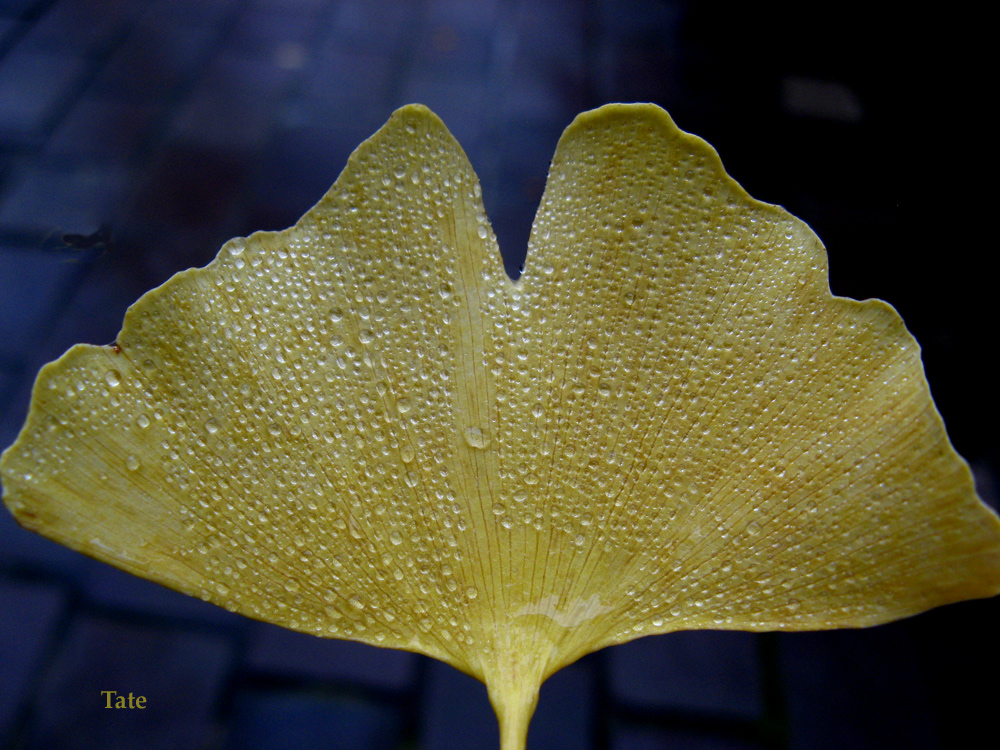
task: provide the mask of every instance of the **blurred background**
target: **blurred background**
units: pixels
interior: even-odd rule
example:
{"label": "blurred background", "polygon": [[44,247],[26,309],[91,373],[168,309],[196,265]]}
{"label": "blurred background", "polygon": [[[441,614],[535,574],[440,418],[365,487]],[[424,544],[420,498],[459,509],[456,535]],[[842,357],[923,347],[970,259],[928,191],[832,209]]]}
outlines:
{"label": "blurred background", "polygon": [[[829,249],[832,291],[855,298],[880,297],[895,305],[922,346],[928,380],[957,450],[971,462],[982,497],[995,505],[997,489],[996,349],[995,191],[984,176],[996,168],[995,124],[986,108],[996,81],[987,22],[977,18],[874,11],[875,4],[813,3],[786,7],[675,1],[327,0],[0,0],[0,448],[16,439],[37,369],[75,343],[114,341],[127,305],[181,269],[207,263],[228,237],[289,226],[327,191],[353,149],[404,103],[423,102],[439,114],[465,149],[482,181],[484,200],[511,274],[516,276],[557,138],[577,113],[611,101],[652,101],[668,109],[679,126],[713,143],[730,173],[755,197],[784,206],[814,227]],[[5,511],[0,514],[0,748],[444,749],[497,747],[495,722],[481,685],[439,663],[411,654],[311,638],[244,619],[117,571],[22,530]],[[910,748],[964,747],[996,734],[999,603],[993,600],[959,604],[871,630],[797,634],[687,633],[648,638],[591,655],[552,678],[542,692],[528,747],[572,750]],[[103,710],[102,689],[147,696],[146,711]]]}

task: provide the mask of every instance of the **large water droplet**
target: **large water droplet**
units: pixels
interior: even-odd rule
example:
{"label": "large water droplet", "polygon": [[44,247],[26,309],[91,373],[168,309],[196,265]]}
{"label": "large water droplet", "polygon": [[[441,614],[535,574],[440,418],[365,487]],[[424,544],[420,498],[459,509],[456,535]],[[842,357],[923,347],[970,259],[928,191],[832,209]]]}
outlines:
{"label": "large water droplet", "polygon": [[490,441],[489,437],[478,427],[469,427],[465,429],[464,435],[466,443],[472,448],[482,450],[486,449],[489,445]]}

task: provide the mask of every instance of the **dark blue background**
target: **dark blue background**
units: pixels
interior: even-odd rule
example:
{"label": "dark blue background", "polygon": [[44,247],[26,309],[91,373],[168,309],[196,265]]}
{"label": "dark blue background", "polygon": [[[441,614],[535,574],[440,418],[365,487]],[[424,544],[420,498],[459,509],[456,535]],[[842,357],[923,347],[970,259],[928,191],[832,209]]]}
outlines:
{"label": "dark blue background", "polygon": [[[995,189],[986,176],[995,170],[994,121],[987,114],[995,82],[989,25],[979,18],[876,13],[869,4],[808,4],[810,11],[698,2],[584,2],[249,0],[0,0],[0,445],[14,441],[37,369],[76,342],[112,342],[129,303],[182,268],[206,264],[229,236],[289,226],[326,191],[354,148],[405,102],[423,102],[438,113],[461,142],[482,180],[485,203],[512,273],[517,273],[556,139],[577,113],[611,101],[653,101],[667,108],[679,125],[714,144],[731,174],[757,198],[782,205],[811,224],[828,246],[833,292],[859,298],[878,296],[894,304],[923,346],[929,382],[957,449],[972,462],[983,497],[995,502],[998,464],[994,350],[996,344]],[[482,686],[442,665],[410,654],[306,637],[240,618],[104,566],[23,531],[0,512],[0,748],[495,748],[496,728]],[[995,734],[998,606],[993,600],[960,604],[873,630],[799,634],[687,633],[645,639],[593,655],[558,674],[544,687],[529,745],[536,749],[960,748]],[[99,708],[106,688],[147,696],[146,712],[111,712]],[[110,226],[111,243],[69,248],[62,235],[91,233]]]}

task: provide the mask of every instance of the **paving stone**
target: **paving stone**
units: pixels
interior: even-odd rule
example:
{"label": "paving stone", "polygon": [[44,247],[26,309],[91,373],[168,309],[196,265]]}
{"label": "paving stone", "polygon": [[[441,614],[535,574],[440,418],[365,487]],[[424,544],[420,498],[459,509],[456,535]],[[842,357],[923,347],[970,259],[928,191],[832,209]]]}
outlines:
{"label": "paving stone", "polygon": [[289,79],[290,72],[268,62],[227,55],[217,57],[203,74],[187,103],[182,106],[171,130],[171,135],[182,142],[224,153],[232,153],[251,158],[262,145],[276,119],[277,103]]}
{"label": "paving stone", "polygon": [[492,35],[492,25],[458,25],[446,18],[433,20],[427,19],[423,31],[418,35],[410,73],[416,75],[460,69],[465,74],[485,78],[493,55]]}
{"label": "paving stone", "polygon": [[[12,515],[4,509],[0,513],[0,563],[9,568],[25,568],[79,578],[85,567],[87,558],[82,555],[19,526]],[[4,449],[10,445],[11,441],[4,443]]]}
{"label": "paving stone", "polygon": [[41,137],[89,71],[90,64],[79,56],[36,51],[23,44],[17,44],[0,62],[0,142],[8,140],[24,142]]}
{"label": "paving stone", "polygon": [[227,746],[228,750],[304,750],[308,748],[323,748],[327,750],[389,750],[398,747],[402,724],[398,710],[388,705],[349,697],[307,692],[242,690],[233,698],[232,728]]}
{"label": "paving stone", "polygon": [[752,739],[740,739],[710,732],[670,728],[625,726],[613,726],[611,733],[611,750],[765,750],[766,746]]}
{"label": "paving stone", "polygon": [[578,113],[588,108],[590,103],[586,97],[585,77],[570,70],[552,70],[551,63],[531,56],[518,53],[510,71],[505,75],[510,84],[500,89],[501,100],[495,108],[512,121],[530,121],[549,128],[558,127],[560,135]]}
{"label": "paving stone", "polygon": [[510,179],[504,175],[493,183],[483,179],[483,199],[491,225],[497,237],[507,274],[513,278],[519,277],[526,258],[528,240],[539,202],[519,198],[520,193],[533,185],[526,184],[520,179]]}
{"label": "paving stone", "polygon": [[345,0],[337,5],[333,34],[338,44],[350,44],[373,51],[386,52],[397,54],[405,48],[420,17],[420,4],[405,0],[384,0],[378,4],[377,11],[373,12],[373,5],[367,0]]}
{"label": "paving stone", "polygon": [[684,8],[684,3],[673,0],[639,0],[629,4],[625,4],[608,0],[596,0],[595,5],[595,24],[599,27],[601,35],[637,38],[655,38],[667,43],[676,39]]}
{"label": "paving stone", "polygon": [[897,747],[920,750],[940,747],[927,687],[919,662],[912,657],[916,652],[906,621],[872,629],[780,635],[780,668],[790,725],[790,750],[831,750],[849,747],[853,749]]}
{"label": "paving stone", "polygon": [[675,50],[664,46],[660,41],[640,41],[607,39],[602,42],[597,53],[600,61],[595,79],[595,88],[600,101],[614,101],[631,102],[654,101],[670,108],[680,96],[679,61]]}
{"label": "paving stone", "polygon": [[428,0],[424,9],[425,17],[429,23],[447,23],[466,28],[473,28],[478,27],[484,30],[491,30],[492,26],[500,11],[501,3],[497,0]]}
{"label": "paving stone", "polygon": [[305,13],[324,15],[338,3],[331,3],[331,0],[253,0],[252,7],[263,10],[269,10],[274,9],[282,12]]}
{"label": "paving stone", "polygon": [[110,97],[117,97],[132,103],[169,101],[170,94],[193,76],[197,68],[210,52],[218,32],[210,27],[173,22],[165,23],[154,17],[138,23],[97,74],[90,89]]}
{"label": "paving stone", "polygon": [[38,165],[28,169],[17,177],[0,205],[0,229],[7,232],[38,237],[38,242],[67,233],[91,234],[104,224],[115,224],[122,211],[121,203],[131,176],[125,167],[98,167],[74,171],[61,170]]}
{"label": "paving stone", "polygon": [[350,154],[364,138],[370,137],[371,131],[364,135],[358,127],[323,127],[302,125],[298,127],[285,127],[276,132],[263,152],[251,206],[251,229],[282,230],[296,221],[327,192],[343,169]]}
{"label": "paving stone", "polygon": [[399,691],[410,688],[416,676],[418,656],[412,653],[393,649],[384,649],[349,641],[320,638],[264,623],[254,623],[247,648],[245,667],[252,670],[278,675],[350,683],[376,689]]}
{"label": "paving stone", "polygon": [[16,359],[51,327],[65,297],[74,291],[82,270],[81,265],[62,253],[43,250],[13,249],[0,246],[0,357]]}
{"label": "paving stone", "polygon": [[20,31],[21,23],[12,18],[0,16],[0,48],[4,48],[9,38],[13,38],[16,33]]}
{"label": "paving stone", "polygon": [[191,143],[171,142],[155,158],[132,204],[128,226],[133,228],[135,245],[142,250],[130,259],[136,266],[134,273],[159,284],[176,272],[192,266],[203,266],[213,258],[223,243],[234,235],[234,223],[243,211],[242,200],[254,165],[242,156]]}
{"label": "paving stone", "polygon": [[499,732],[496,718],[490,705],[486,688],[482,683],[437,660],[432,660],[429,664],[426,686],[422,696],[420,737],[419,746],[422,750],[466,750],[471,747],[480,750],[497,750],[499,746]]}
{"label": "paving stone", "polygon": [[284,69],[291,70],[303,67],[310,61],[307,55],[317,34],[317,24],[323,23],[317,7],[300,6],[290,5],[253,6],[241,15],[227,36],[224,49],[226,54],[235,54],[254,59],[258,59]]}
{"label": "paving stone", "polygon": [[35,49],[92,56],[101,54],[124,33],[141,6],[128,0],[57,0],[32,27],[25,37],[25,42]]}
{"label": "paving stone", "polygon": [[296,99],[297,123],[315,127],[342,127],[358,129],[368,135],[383,124],[393,109],[388,101],[398,66],[395,56],[366,51],[355,51],[336,46],[319,50],[315,62],[305,74],[300,92]]}
{"label": "paving stone", "polygon": [[647,710],[681,710],[720,714],[732,717],[755,718],[761,714],[763,707],[756,639],[753,634],[727,631],[687,631],[643,638],[609,649],[611,691],[615,698],[630,706]]}
{"label": "paving stone", "polygon": [[488,137],[492,149],[496,154],[496,168],[493,174],[481,174],[486,211],[498,239],[508,273],[516,273],[524,260],[531,228],[543,194],[548,170],[562,129],[513,119],[505,122],[499,122]]}
{"label": "paving stone", "polygon": [[6,0],[0,4],[0,15],[15,18],[19,18],[28,14],[32,7],[38,5],[38,0]]}
{"label": "paving stone", "polygon": [[608,707],[594,705],[596,679],[589,661],[579,662],[561,670],[547,680],[542,686],[536,711],[530,724],[527,747],[531,750],[589,750],[593,745],[593,717],[595,712],[605,711]]}
{"label": "paving stone", "polygon": [[584,27],[586,19],[585,8],[577,3],[524,4],[512,20],[517,34],[517,52],[514,57],[516,74],[512,80],[514,92],[523,87],[534,87],[538,78],[556,80],[561,86],[562,96],[584,85],[587,67]]}
{"label": "paving stone", "polygon": [[411,76],[405,85],[400,103],[420,103],[427,106],[438,115],[465,150],[475,166],[478,160],[474,156],[487,124],[484,108],[487,102],[482,80],[461,75],[421,75]]}
{"label": "paving stone", "polygon": [[65,596],[62,590],[51,585],[21,583],[0,577],[0,671],[0,743],[7,737],[20,710],[30,697],[25,692],[32,687],[37,671],[49,646],[65,604]]}
{"label": "paving stone", "polygon": [[165,616],[231,626],[239,628],[248,627],[249,621],[245,618],[192,596],[185,595],[153,582],[130,574],[96,560],[89,560],[84,581],[84,591],[88,600],[103,605],[139,613]]}
{"label": "paving stone", "polygon": [[49,160],[65,160],[77,163],[83,161],[105,164],[127,162],[137,155],[152,134],[159,118],[159,107],[151,103],[138,105],[128,102],[112,100],[94,95],[86,95],[76,102],[70,112],[60,123],[54,134],[47,142],[45,153]]}
{"label": "paving stone", "polygon": [[[95,249],[85,276],[66,300],[58,319],[22,353],[29,388],[42,365],[59,357],[70,347],[78,343],[105,345],[113,342],[121,327],[125,311],[150,285],[130,278],[128,260],[124,251]],[[21,408],[27,409],[29,394],[19,394]]]}
{"label": "paving stone", "polygon": [[182,23],[209,26],[217,26],[226,22],[238,8],[243,0],[144,0],[147,7],[147,15],[144,20],[162,24]]}
{"label": "paving stone", "polygon": [[170,142],[156,159],[133,207],[137,221],[151,226],[204,231],[217,226],[229,212],[238,193],[244,189],[251,165],[238,155],[217,152],[205,146],[192,143]]}
{"label": "paving stone", "polygon": [[2,413],[2,405],[5,405],[12,395],[21,377],[20,367],[12,361],[4,361],[0,358],[0,413]]}
{"label": "paving stone", "polygon": [[[224,680],[231,665],[231,646],[223,639],[200,633],[151,627],[91,617],[76,618],[42,684],[35,701],[27,746],[32,750],[58,747],[64,750],[122,748],[174,749],[206,746],[213,734],[212,718]],[[113,690],[122,695],[145,696],[147,709],[108,709],[102,691]]]}

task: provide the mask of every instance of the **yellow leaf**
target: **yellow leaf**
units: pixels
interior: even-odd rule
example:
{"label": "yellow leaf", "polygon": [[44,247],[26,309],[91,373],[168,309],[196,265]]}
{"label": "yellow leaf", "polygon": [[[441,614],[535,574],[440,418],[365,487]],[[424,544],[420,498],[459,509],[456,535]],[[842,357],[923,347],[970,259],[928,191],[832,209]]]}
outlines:
{"label": "yellow leaf", "polygon": [[695,628],[808,629],[873,625],[1000,589],[1000,521],[975,495],[968,468],[951,447],[923,376],[917,345],[889,304],[832,297],[828,289],[825,250],[809,228],[780,208],[754,201],[725,173],[715,152],[652,105],[611,105],[579,116],[561,138],[531,238],[526,270],[516,284],[505,275],[472,167],[439,119],[420,105],[405,107],[358,149],[330,192],[291,229],[231,240],[207,268],[183,271],[130,307],[115,347],[76,346],[39,373],[26,426],[2,459],[4,501],[23,525],[98,559],[238,612],[301,631],[427,653],[484,681],[500,718],[503,748],[521,748],[540,685],[548,675],[592,650],[648,634]]}

